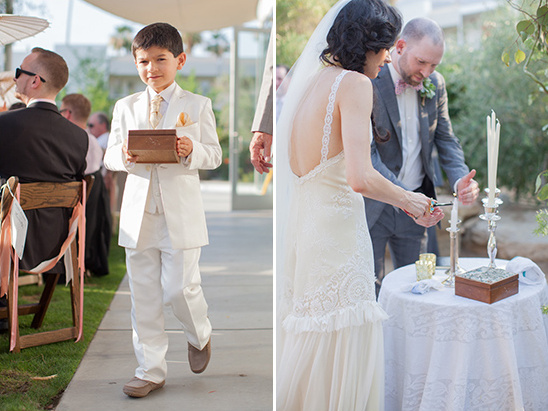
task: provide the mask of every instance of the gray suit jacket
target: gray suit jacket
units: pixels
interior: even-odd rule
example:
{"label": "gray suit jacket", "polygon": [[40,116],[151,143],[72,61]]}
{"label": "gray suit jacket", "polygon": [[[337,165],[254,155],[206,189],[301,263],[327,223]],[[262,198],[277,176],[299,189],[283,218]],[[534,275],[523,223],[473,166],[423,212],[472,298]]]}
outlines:
{"label": "gray suit jacket", "polygon": [[[422,144],[421,155],[425,173],[425,179],[423,186],[426,196],[435,197],[433,182],[434,178],[434,170],[432,160],[432,151],[435,144],[438,151],[439,161],[449,180],[452,187],[459,178],[470,172],[464,161],[464,156],[462,148],[452,129],[448,111],[447,95],[444,78],[439,72],[435,72],[429,77],[436,87],[436,94],[432,99],[423,98],[417,93],[419,100],[419,109],[420,139]],[[372,142],[371,153],[373,166],[385,177],[395,184],[404,186],[397,178],[402,166],[402,133],[401,124],[394,85],[388,66],[384,66],[378,76],[373,82],[375,96],[373,109],[376,126],[380,130],[387,130],[390,134],[389,142],[381,143]],[[366,210],[369,228],[374,225],[385,207],[391,207],[384,203],[369,199],[365,199]]]}
{"label": "gray suit jacket", "polygon": [[273,135],[273,52],[274,54],[273,46],[275,33],[272,30],[270,37],[266,58],[261,88],[251,131],[254,132],[262,132]]}

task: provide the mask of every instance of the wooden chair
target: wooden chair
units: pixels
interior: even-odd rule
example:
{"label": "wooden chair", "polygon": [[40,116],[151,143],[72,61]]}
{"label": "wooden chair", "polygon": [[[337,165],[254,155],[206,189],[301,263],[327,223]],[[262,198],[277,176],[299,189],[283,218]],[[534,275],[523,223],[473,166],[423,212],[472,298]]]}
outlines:
{"label": "wooden chair", "polygon": [[[84,253],[77,252],[84,249],[79,239],[85,237],[85,223],[78,225],[78,232],[68,244],[72,258],[73,277],[69,284],[71,293],[72,327],[20,336],[18,316],[35,314],[30,327],[37,329],[41,327],[57,283],[61,274],[44,274],[44,288],[38,303],[32,304],[18,305],[18,264],[11,258],[7,299],[7,307],[0,308],[0,318],[8,318],[10,337],[10,351],[17,352],[25,348],[73,339],[77,341],[81,338],[83,305],[83,281]],[[86,193],[83,193],[83,182],[54,183],[46,182],[19,184],[19,201],[23,210],[60,207],[74,209],[80,204],[85,205],[83,201],[87,196],[93,184],[93,176],[86,176]],[[2,221],[6,218],[7,212],[11,206],[11,200],[7,199],[3,204],[2,211]],[[8,182],[14,194],[17,187],[17,178],[11,177]],[[82,212],[85,216],[85,207]],[[43,232],[46,237],[48,232]]]}

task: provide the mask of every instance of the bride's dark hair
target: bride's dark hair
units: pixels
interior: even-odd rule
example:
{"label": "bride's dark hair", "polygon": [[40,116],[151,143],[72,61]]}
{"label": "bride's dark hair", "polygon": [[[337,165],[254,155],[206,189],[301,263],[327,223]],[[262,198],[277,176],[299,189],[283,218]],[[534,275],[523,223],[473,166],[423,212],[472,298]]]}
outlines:
{"label": "bride's dark hair", "polygon": [[320,58],[329,65],[339,65],[345,69],[364,73],[364,67],[366,60],[366,53],[370,51],[377,53],[383,49],[388,49],[393,46],[402,26],[402,18],[399,12],[393,7],[385,4],[383,0],[353,0],[341,9],[327,35],[327,47],[322,51]]}
{"label": "bride's dark hair", "polygon": [[[320,59],[328,65],[337,65],[347,70],[351,70],[364,74],[364,68],[366,60],[366,53],[370,51],[377,53],[382,50],[391,48],[394,44],[402,26],[402,18],[398,10],[381,0],[353,0],[341,9],[327,35],[327,46],[320,55]],[[378,141],[387,141],[389,137],[387,130],[382,137],[375,126],[374,120],[372,115],[374,137]]]}

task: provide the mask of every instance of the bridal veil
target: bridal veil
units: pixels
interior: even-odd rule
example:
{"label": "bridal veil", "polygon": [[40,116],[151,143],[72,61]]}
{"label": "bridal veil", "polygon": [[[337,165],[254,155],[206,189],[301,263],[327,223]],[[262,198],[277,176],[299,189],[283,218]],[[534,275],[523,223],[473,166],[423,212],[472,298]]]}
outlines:
{"label": "bridal veil", "polygon": [[294,115],[301,101],[311,84],[313,78],[324,66],[320,59],[320,54],[327,46],[327,35],[341,9],[352,0],[340,0],[327,12],[314,31],[299,58],[285,78],[284,83],[289,81],[289,85],[283,84],[280,89],[286,89],[283,106],[275,130],[275,148],[274,165],[276,172],[275,185],[275,192],[276,228],[275,232],[276,258],[274,268],[276,275],[276,312],[278,336],[282,332],[280,319],[284,317],[287,312],[287,305],[284,301],[284,269],[286,254],[284,245],[289,215],[289,209],[292,197],[292,187],[289,183],[292,173],[289,163],[289,142],[293,126]]}

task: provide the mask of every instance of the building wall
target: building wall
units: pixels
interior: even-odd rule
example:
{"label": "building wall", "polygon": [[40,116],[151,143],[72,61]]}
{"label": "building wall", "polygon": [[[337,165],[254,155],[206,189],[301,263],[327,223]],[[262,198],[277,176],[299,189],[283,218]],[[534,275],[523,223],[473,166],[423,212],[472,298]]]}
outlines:
{"label": "building wall", "polygon": [[405,22],[417,17],[427,17],[435,20],[443,28],[447,40],[456,42],[458,44],[467,44],[473,47],[479,47],[482,34],[481,22],[483,13],[488,13],[495,9],[501,3],[496,0],[398,0],[395,4],[402,13],[404,17]]}

